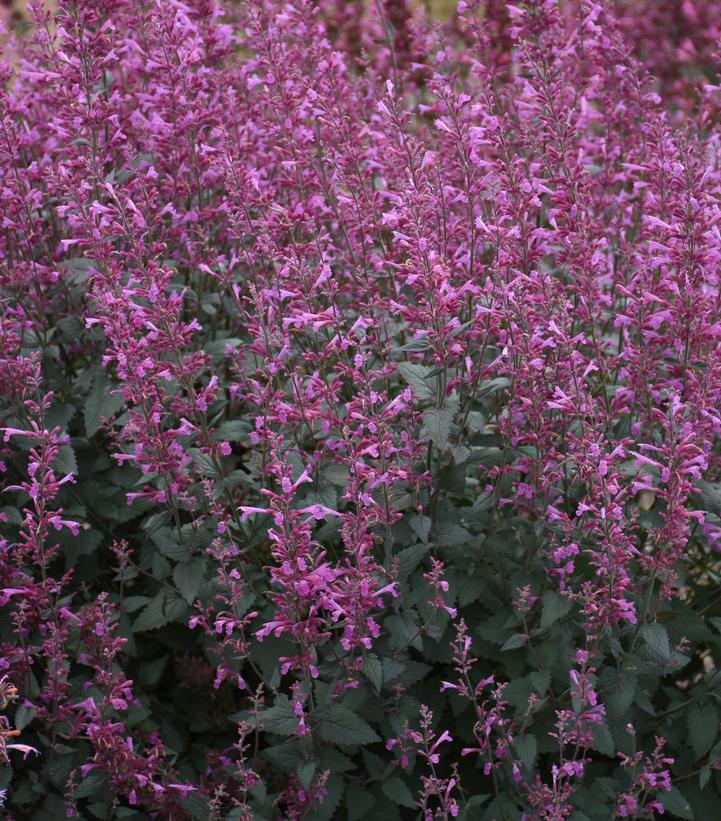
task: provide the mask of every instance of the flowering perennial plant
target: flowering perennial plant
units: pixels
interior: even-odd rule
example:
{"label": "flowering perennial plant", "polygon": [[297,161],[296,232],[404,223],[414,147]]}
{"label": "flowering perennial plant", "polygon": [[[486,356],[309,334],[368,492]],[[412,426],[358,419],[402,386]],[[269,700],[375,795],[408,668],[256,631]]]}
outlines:
{"label": "flowering perennial plant", "polygon": [[58,0],[52,11],[36,5],[29,26],[0,32],[0,794],[8,819],[435,819],[539,821],[716,817],[721,796],[721,125],[721,2],[709,0],[464,0],[443,17],[410,0],[257,0]]}

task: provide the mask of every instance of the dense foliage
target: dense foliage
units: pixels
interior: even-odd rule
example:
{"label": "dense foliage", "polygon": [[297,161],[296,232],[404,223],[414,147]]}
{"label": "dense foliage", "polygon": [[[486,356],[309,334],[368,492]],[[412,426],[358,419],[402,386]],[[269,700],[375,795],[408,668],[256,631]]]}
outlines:
{"label": "dense foliage", "polygon": [[0,70],[0,478],[0,785],[8,819],[503,819],[716,818],[721,797],[721,594],[721,129],[716,49],[721,3],[710,0],[465,2],[443,23],[403,0],[260,0],[220,8],[211,0],[63,0],[19,36],[5,32]]}

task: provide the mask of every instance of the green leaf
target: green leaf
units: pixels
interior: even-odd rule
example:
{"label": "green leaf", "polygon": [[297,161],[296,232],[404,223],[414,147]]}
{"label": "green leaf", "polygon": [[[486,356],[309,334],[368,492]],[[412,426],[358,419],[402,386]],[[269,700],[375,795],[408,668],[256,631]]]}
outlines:
{"label": "green leaf", "polygon": [[374,743],[380,740],[378,736],[371,726],[349,709],[338,705],[332,705],[318,709],[314,712],[313,717],[318,723],[318,733],[321,739],[326,741],[344,746],[364,745]]}
{"label": "green leaf", "polygon": [[456,412],[456,408],[454,404],[447,403],[443,408],[428,408],[423,414],[423,422],[421,431],[421,435],[425,438],[430,440],[440,449],[444,449],[448,442],[454,417]]}
{"label": "green leaf", "polygon": [[510,636],[504,643],[501,648],[502,652],[509,650],[516,649],[524,646],[525,644],[524,636],[519,633],[515,633]]}
{"label": "green leaf", "polygon": [[375,803],[375,798],[372,793],[359,784],[351,783],[348,788],[346,797],[346,801],[348,810],[348,821],[357,821],[365,816],[373,807]]}
{"label": "green leaf", "polygon": [[196,448],[190,448],[188,452],[192,455],[194,462],[202,476],[213,478],[217,480],[221,480],[225,477],[220,473],[215,461],[209,454],[203,452]]}
{"label": "green leaf", "polygon": [[189,561],[179,563],[174,569],[173,574],[173,578],[176,585],[185,600],[189,604],[193,604],[197,596],[203,581],[205,563],[204,558],[200,557]]}
{"label": "green leaf", "polygon": [[520,759],[524,765],[527,771],[531,772],[537,752],[537,741],[534,734],[516,737],[514,745]]}
{"label": "green leaf", "polygon": [[408,787],[399,777],[392,777],[382,785],[382,792],[392,801],[396,804],[413,809],[415,806],[415,802],[413,796]]}
{"label": "green leaf", "polygon": [[556,622],[560,618],[568,613],[571,606],[571,602],[567,597],[559,595],[558,593],[549,591],[544,594],[543,599],[543,609],[540,624],[541,629],[546,629]]}
{"label": "green leaf", "polygon": [[[418,616],[414,610],[406,610],[406,611],[388,616],[385,622],[385,626],[390,636],[390,641],[392,649],[398,649],[408,644],[414,647],[420,651],[422,650],[422,643],[419,629]],[[390,680],[385,675],[386,681]]]}
{"label": "green leaf", "polygon": [[28,707],[23,704],[21,704],[16,711],[14,722],[15,729],[22,730],[32,721],[36,713],[36,707]]}
{"label": "green leaf", "polygon": [[166,598],[165,611],[168,621],[185,622],[188,611],[188,606],[183,598],[172,591],[168,591]]}
{"label": "green leaf", "polygon": [[607,725],[604,723],[593,727],[593,739],[591,748],[611,758],[615,757],[616,750],[612,735]]}
{"label": "green leaf", "polygon": [[172,531],[168,528],[162,527],[151,534],[152,540],[162,555],[174,561],[185,562],[191,558],[192,554],[192,548],[190,544],[178,542],[178,536],[175,531]]}
{"label": "green leaf", "polygon": [[476,394],[476,399],[480,399],[487,395],[491,395],[511,385],[509,377],[497,377],[493,379],[484,381],[482,381]]}
{"label": "green leaf", "polygon": [[17,508],[12,508],[8,506],[0,508],[0,514],[2,514],[6,517],[5,522],[19,527],[22,524],[23,518],[20,512]]}
{"label": "green leaf", "polygon": [[318,765],[321,771],[327,769],[333,773],[342,773],[356,769],[356,765],[350,757],[344,754],[335,748],[326,746],[322,750],[318,759]]}
{"label": "green leaf", "polygon": [[361,751],[362,758],[366,773],[373,779],[381,779],[383,774],[386,770],[387,762],[364,747]]}
{"label": "green leaf", "polygon": [[[292,740],[281,744],[267,747],[261,750],[260,754],[274,766],[287,773],[293,772],[303,760],[303,756],[299,740]],[[297,730],[297,717],[295,720]]]}
{"label": "green leaf", "polygon": [[642,626],[640,632],[652,657],[658,662],[665,664],[671,660],[671,652],[668,634],[664,626],[656,622]]}
{"label": "green leaf", "polygon": [[427,516],[419,514],[416,514],[408,518],[408,523],[413,531],[421,542],[427,543],[431,527],[431,519]]}
{"label": "green leaf", "polygon": [[421,352],[429,349],[429,341],[425,338],[418,339],[414,339],[402,346],[401,345],[400,351],[407,352]]}
{"label": "green leaf", "polygon": [[717,515],[721,515],[721,483],[710,483],[703,480],[698,480],[697,486],[705,506],[708,510]]}
{"label": "green leaf", "polygon": [[267,731],[279,735],[293,736],[298,732],[299,720],[287,699],[279,697],[274,706],[259,713],[257,721]]}
{"label": "green leaf", "polygon": [[[198,795],[197,793],[191,793],[181,800],[182,805],[185,810],[190,813],[193,821],[208,821],[210,815],[209,810],[209,799],[205,796]],[[225,819],[230,819],[232,815],[228,814]],[[121,817],[118,811],[115,816]]]}
{"label": "green leaf", "polygon": [[310,788],[316,769],[316,762],[313,760],[305,760],[299,764],[297,768],[297,774],[300,781],[306,789]]}
{"label": "green leaf", "polygon": [[168,509],[164,511],[150,515],[143,523],[142,526],[143,530],[150,535],[156,532],[171,520],[171,513]]}
{"label": "green leaf", "polygon": [[550,685],[551,676],[549,670],[541,670],[543,671],[532,672],[529,676],[531,682],[538,696],[544,696]]}
{"label": "green leaf", "polygon": [[165,595],[165,591],[161,590],[140,613],[133,625],[133,632],[143,632],[158,629],[166,625],[168,621],[164,611]]}
{"label": "green leaf", "polygon": [[83,321],[80,317],[73,315],[63,317],[57,321],[56,325],[65,341],[77,342],[81,337],[86,329]]}
{"label": "green leaf", "polygon": [[633,674],[626,672],[621,672],[610,668],[606,668],[609,680],[604,681],[606,692],[606,706],[613,713],[618,716],[622,715],[630,706],[633,701],[637,690],[638,680]]}
{"label": "green leaf", "polygon": [[143,685],[150,686],[157,684],[168,661],[168,654],[155,659],[153,659],[140,665],[138,672],[138,678]]}
{"label": "green leaf", "polygon": [[721,617],[710,617],[708,620],[716,629],[720,634],[721,632]]}
{"label": "green leaf", "polygon": [[699,777],[699,787],[702,791],[707,784],[711,776],[711,770],[709,766],[704,766],[701,770]]}
{"label": "green leaf", "polygon": [[136,596],[131,596],[125,599],[123,603],[123,608],[126,613],[132,613],[139,609],[151,601],[151,597],[138,595]]}
{"label": "green leaf", "polygon": [[86,798],[98,793],[104,788],[106,781],[105,773],[91,772],[80,783],[74,792],[74,799]]}
{"label": "green leaf", "polygon": [[167,579],[171,574],[172,570],[170,562],[157,552],[151,556],[151,565],[152,575],[158,580]]}
{"label": "green leaf", "polygon": [[398,366],[398,370],[404,380],[411,388],[415,397],[420,401],[430,401],[436,399],[436,388],[434,382],[425,380],[432,370],[428,367],[420,364],[407,362],[401,362]]}
{"label": "green leaf", "polygon": [[405,663],[388,657],[382,659],[383,675],[383,680],[387,683],[396,679],[405,671]]}
{"label": "green leaf", "polygon": [[342,798],[345,787],[344,781],[342,777],[337,775],[331,775],[326,784],[326,793],[324,797],[316,802],[308,818],[318,819],[318,821],[328,821],[333,818],[336,810]]}
{"label": "green leaf", "polygon": [[700,704],[694,704],[689,708],[687,717],[689,742],[697,759],[705,755],[714,743],[718,730],[719,716],[717,707],[711,703]]}
{"label": "green leaf", "polygon": [[398,561],[398,579],[404,581],[420,563],[430,548],[428,544],[414,544],[398,552],[396,557]]}
{"label": "green leaf", "polygon": [[467,821],[479,821],[484,818],[485,818],[486,812],[483,807],[489,800],[491,796],[487,794],[477,794],[470,797],[469,798],[465,805]]}
{"label": "green leaf", "polygon": [[661,793],[657,796],[666,809],[671,813],[680,818],[689,821],[693,821],[694,817],[692,810],[688,802],[677,787],[672,787],[671,791]]}
{"label": "green leaf", "polygon": [[121,394],[112,393],[114,386],[104,369],[99,368],[95,371],[91,389],[85,402],[84,413],[86,435],[90,438],[96,433],[100,426],[102,419],[114,417],[124,406],[124,400]]}
{"label": "green leaf", "polygon": [[383,670],[381,661],[376,656],[367,656],[363,665],[363,671],[377,692],[381,691],[383,680]]}
{"label": "green leaf", "polygon": [[73,449],[70,445],[66,444],[60,447],[57,455],[53,462],[52,466],[56,473],[64,475],[69,474],[78,475],[78,469],[77,461]]}
{"label": "green leaf", "polygon": [[214,438],[218,441],[240,441],[246,438],[251,429],[251,425],[247,420],[239,419],[235,419],[226,421],[220,424],[214,433]]}

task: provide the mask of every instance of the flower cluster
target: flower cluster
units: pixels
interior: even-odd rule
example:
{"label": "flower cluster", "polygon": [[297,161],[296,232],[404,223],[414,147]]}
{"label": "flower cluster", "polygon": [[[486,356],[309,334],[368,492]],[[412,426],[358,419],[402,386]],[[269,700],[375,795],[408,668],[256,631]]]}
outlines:
{"label": "flower cluster", "polygon": [[521,819],[714,818],[721,795],[718,672],[721,656],[721,301],[721,169],[720,0],[375,0],[58,0],[17,17],[0,10],[0,768],[0,797],[14,818],[330,819],[334,818]]}

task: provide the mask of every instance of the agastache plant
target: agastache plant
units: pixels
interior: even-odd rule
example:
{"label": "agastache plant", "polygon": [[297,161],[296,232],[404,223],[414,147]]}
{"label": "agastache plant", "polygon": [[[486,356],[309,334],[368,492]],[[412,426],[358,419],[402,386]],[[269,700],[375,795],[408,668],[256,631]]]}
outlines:
{"label": "agastache plant", "polygon": [[427,0],[259,0],[59,0],[0,16],[0,797],[8,818],[299,819],[453,818],[498,821],[714,818],[721,798],[719,671],[721,656],[721,338],[720,3],[715,0]]}

